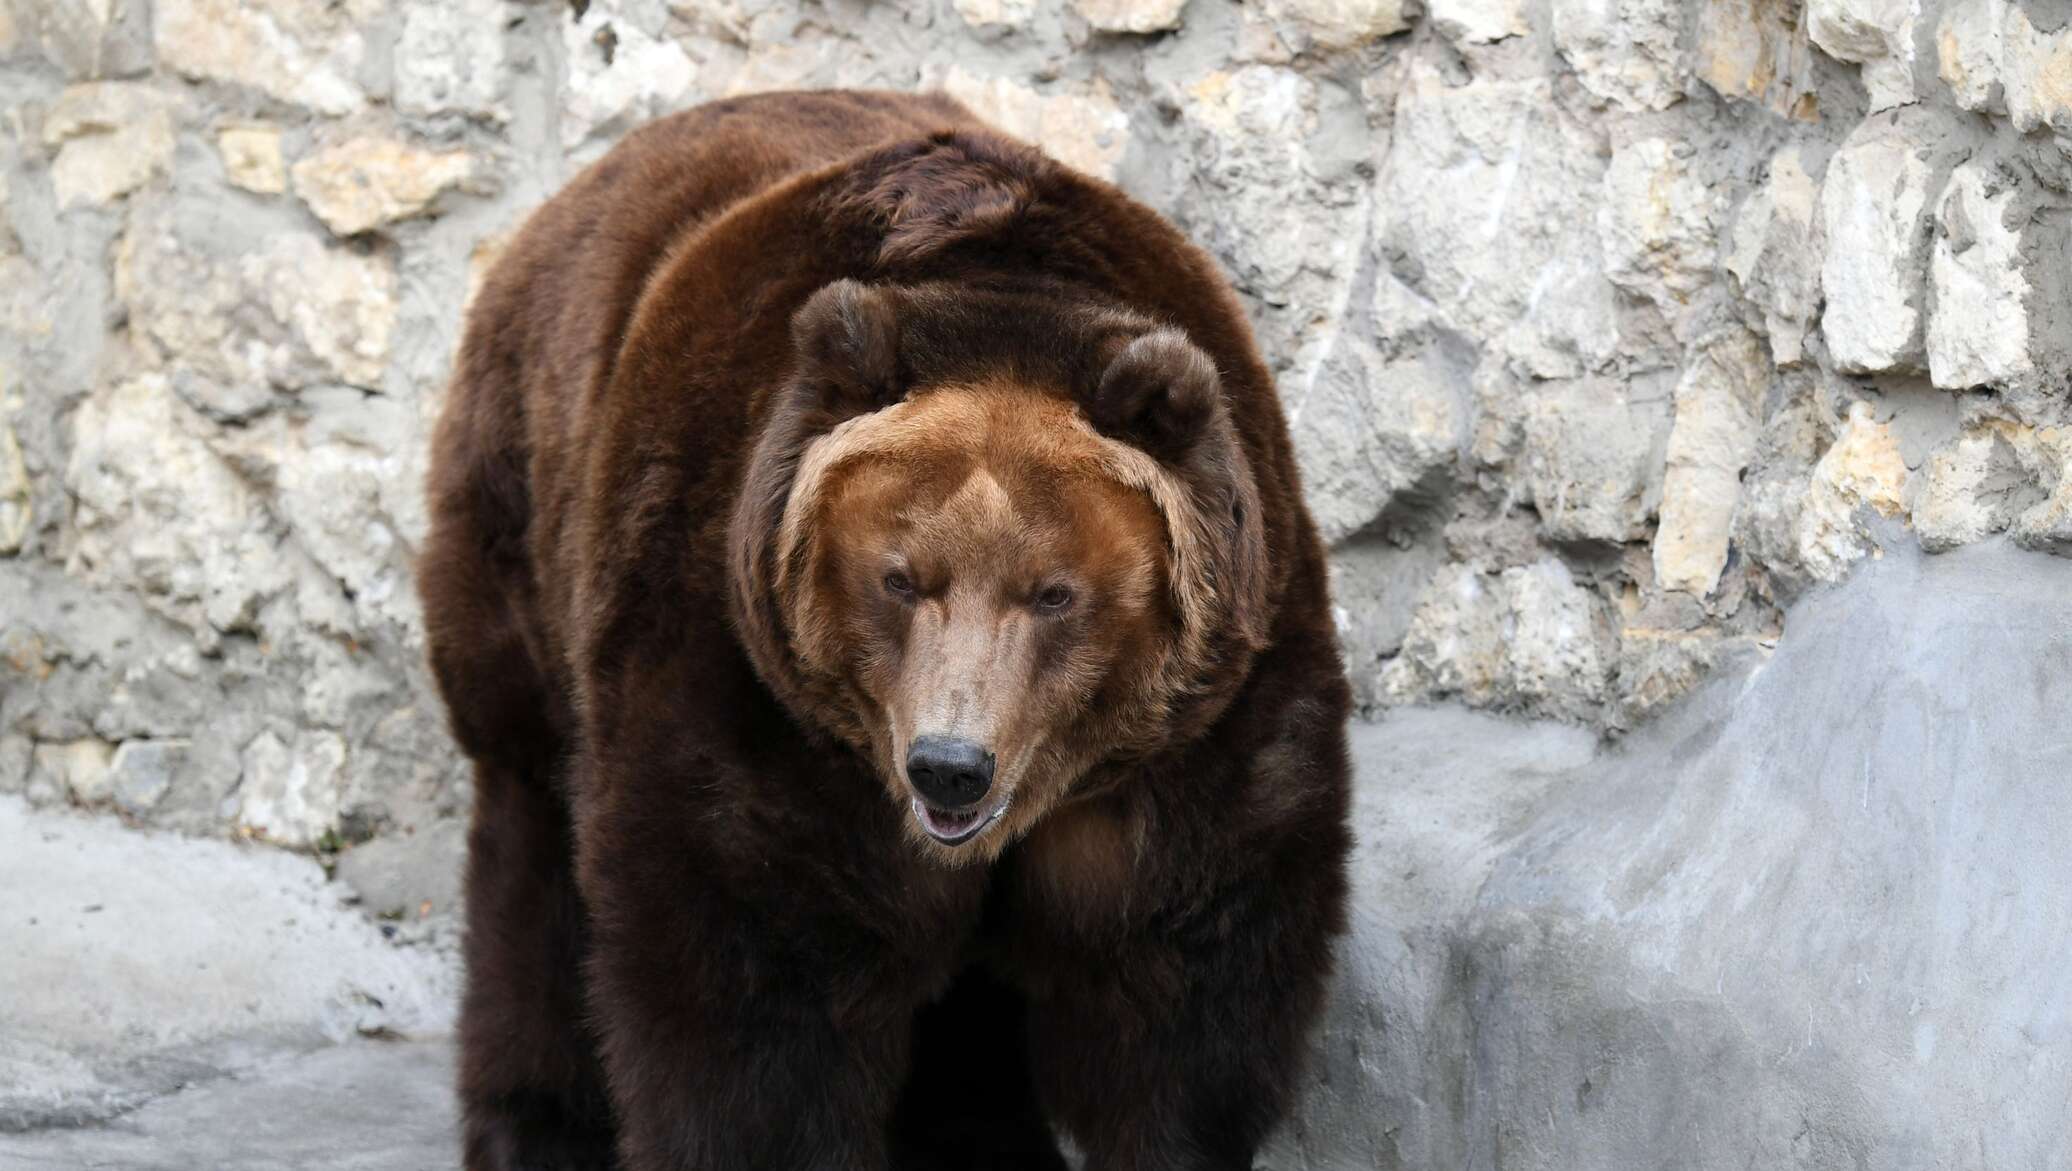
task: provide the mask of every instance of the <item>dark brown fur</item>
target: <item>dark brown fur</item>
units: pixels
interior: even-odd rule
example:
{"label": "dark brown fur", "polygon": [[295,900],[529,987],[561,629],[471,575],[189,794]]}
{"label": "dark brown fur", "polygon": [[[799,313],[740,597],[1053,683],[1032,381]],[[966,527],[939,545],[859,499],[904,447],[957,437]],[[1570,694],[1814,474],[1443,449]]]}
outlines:
{"label": "dark brown fur", "polygon": [[[534,215],[476,300],[436,445],[421,583],[435,670],[460,744],[477,764],[461,1070],[468,1168],[1061,1167],[1044,1119],[1074,1135],[1093,1170],[1244,1167],[1285,1105],[1343,919],[1348,700],[1330,630],[1322,551],[1306,514],[1276,397],[1235,301],[1208,260],[1151,211],[992,132],[943,97],[800,93],[715,103],[642,128]],[[993,381],[1071,397],[1100,432],[1151,453],[1199,510],[1198,591],[1215,620],[1154,641],[1174,671],[1129,743],[1071,782],[1070,796],[985,865],[950,866],[916,846],[865,751],[841,680],[799,662],[774,585],[773,538],[807,445],[842,421],[928,387]]]}

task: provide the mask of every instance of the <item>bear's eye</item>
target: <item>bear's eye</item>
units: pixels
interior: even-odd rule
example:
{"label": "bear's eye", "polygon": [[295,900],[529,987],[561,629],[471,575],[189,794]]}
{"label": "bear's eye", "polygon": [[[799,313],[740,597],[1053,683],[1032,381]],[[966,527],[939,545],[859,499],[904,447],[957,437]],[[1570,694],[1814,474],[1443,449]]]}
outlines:
{"label": "bear's eye", "polygon": [[898,571],[887,572],[883,580],[884,589],[890,594],[901,599],[910,599],[914,593],[914,586],[912,580],[905,573]]}
{"label": "bear's eye", "polygon": [[1038,609],[1050,613],[1058,613],[1069,607],[1073,600],[1073,595],[1070,589],[1061,585],[1052,585],[1041,590],[1036,596],[1035,602]]}

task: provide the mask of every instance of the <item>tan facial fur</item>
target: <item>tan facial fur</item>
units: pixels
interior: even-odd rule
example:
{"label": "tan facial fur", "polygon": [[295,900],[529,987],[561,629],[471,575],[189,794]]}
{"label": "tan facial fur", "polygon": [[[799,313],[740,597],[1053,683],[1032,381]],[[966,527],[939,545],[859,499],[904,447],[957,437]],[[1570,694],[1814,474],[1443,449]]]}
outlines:
{"label": "tan facial fur", "polygon": [[947,863],[990,860],[1058,804],[1088,767],[1118,748],[1122,729],[1145,726],[1144,708],[1161,704],[1155,683],[1183,628],[1176,603],[1173,531],[1165,506],[1177,497],[1151,461],[1094,431],[1070,403],[1045,394],[998,385],[935,389],[841,425],[807,448],[778,538],[778,588],[794,648],[817,671],[840,676],[870,738],[865,746],[902,809],[917,796],[905,775],[908,750],[918,736],[953,737],[983,745],[997,761],[988,802],[1005,802],[991,825],[964,844],[945,847],[908,819],[914,841]]}

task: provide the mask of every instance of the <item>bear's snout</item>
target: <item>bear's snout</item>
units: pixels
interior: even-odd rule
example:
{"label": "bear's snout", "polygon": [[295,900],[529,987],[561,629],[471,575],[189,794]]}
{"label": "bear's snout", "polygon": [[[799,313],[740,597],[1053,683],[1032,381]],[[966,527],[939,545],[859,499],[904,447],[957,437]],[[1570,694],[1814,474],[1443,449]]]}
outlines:
{"label": "bear's snout", "polygon": [[995,762],[994,754],[973,741],[960,738],[937,736],[922,736],[915,739],[907,755],[906,766],[908,778],[922,798],[930,804],[946,811],[963,811],[977,805],[991,789]]}

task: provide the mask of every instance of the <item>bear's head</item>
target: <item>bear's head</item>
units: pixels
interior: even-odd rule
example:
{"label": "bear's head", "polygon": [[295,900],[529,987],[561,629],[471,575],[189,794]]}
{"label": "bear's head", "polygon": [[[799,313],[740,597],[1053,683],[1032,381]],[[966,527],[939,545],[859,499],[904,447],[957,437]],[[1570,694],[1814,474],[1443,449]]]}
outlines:
{"label": "bear's head", "polygon": [[1223,678],[1264,642],[1265,553],[1257,486],[1224,404],[1216,366],[1181,333],[1069,291],[839,283],[823,288],[794,317],[795,375],[769,411],[730,531],[734,617],[758,671],[796,716],[843,739],[871,761],[919,847],[950,864],[991,859],[1061,804],[1092,791],[1102,762],[1153,753],[1197,723],[1204,680]]}

